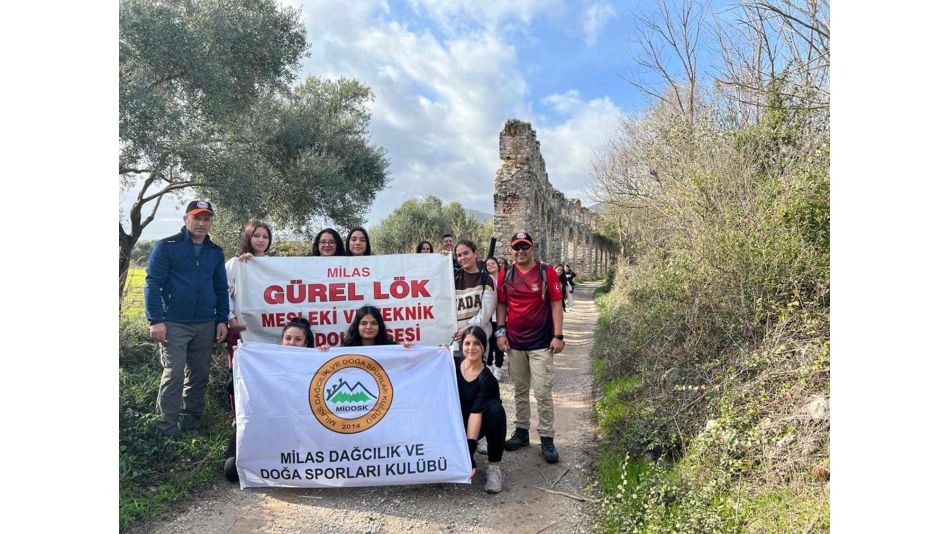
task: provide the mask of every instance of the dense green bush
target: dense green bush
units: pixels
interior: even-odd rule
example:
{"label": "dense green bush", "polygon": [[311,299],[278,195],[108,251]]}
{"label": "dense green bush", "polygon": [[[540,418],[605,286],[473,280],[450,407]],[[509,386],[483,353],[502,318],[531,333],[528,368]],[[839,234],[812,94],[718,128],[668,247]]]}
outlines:
{"label": "dense green bush", "polygon": [[[602,532],[786,532],[829,528],[830,509],[823,472],[829,461],[830,420],[826,409],[830,388],[830,144],[823,111],[797,109],[776,92],[757,123],[739,128],[725,127],[717,115],[698,115],[693,123],[675,119],[660,104],[636,122],[628,146],[658,178],[632,192],[642,208],[635,215],[636,230],[626,243],[634,253],[616,268],[610,292],[597,299],[602,312],[595,338],[596,374],[601,392],[594,413],[603,437],[599,463],[603,498],[595,523]],[[629,454],[620,471],[614,466]]]}

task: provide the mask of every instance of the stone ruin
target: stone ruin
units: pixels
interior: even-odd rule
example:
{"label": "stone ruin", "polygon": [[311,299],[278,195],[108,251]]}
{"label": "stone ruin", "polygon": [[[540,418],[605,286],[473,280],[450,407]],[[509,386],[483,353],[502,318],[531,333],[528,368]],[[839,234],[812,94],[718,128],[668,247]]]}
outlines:
{"label": "stone ruin", "polygon": [[500,134],[499,144],[502,163],[494,178],[494,236],[497,240],[495,256],[511,259],[510,240],[514,233],[521,230],[528,232],[534,240],[536,258],[551,264],[566,263],[583,276],[605,276],[608,263],[614,261],[616,247],[611,240],[594,232],[593,228],[598,214],[582,206],[579,200],[567,198],[550,184],[536,134],[530,123],[509,118]]}

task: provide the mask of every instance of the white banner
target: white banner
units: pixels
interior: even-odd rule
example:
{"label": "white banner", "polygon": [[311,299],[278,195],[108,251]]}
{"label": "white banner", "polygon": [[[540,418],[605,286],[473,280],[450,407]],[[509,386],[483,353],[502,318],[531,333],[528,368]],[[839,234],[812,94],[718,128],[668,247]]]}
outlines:
{"label": "white banner", "polygon": [[247,262],[235,262],[235,315],[248,329],[241,334],[244,340],[278,344],[283,327],[294,317],[301,316],[310,320],[317,345],[342,346],[342,341],[356,311],[364,305],[373,305],[380,309],[390,338],[399,343],[405,341],[426,345],[449,343],[456,328],[455,294],[451,258],[437,254],[402,254],[364,257],[326,257],[254,258]]}
{"label": "white banner", "polygon": [[337,348],[324,352],[314,349],[247,342],[236,353],[234,369],[237,435],[237,462],[241,487],[330,487],[390,485],[447,482],[470,483],[471,461],[462,421],[453,359],[447,348],[393,346]]}

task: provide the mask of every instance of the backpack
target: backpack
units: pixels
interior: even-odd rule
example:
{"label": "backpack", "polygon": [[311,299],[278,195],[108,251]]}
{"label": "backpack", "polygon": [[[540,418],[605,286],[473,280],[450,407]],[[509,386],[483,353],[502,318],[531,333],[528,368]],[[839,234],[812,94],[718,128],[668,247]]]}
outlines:
{"label": "backpack", "polygon": [[[539,261],[540,268],[539,269],[541,280],[541,295],[542,301],[546,300],[546,290],[547,292],[546,276],[547,264],[542,261]],[[506,268],[505,276],[501,285],[507,285],[512,278],[515,267],[513,262],[510,269]]]}

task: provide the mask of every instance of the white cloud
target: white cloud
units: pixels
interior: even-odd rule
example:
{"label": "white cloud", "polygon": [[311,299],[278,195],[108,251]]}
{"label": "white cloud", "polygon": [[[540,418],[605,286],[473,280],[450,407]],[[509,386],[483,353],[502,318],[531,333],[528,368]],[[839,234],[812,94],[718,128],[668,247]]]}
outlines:
{"label": "white cloud", "polygon": [[600,34],[606,26],[610,19],[617,16],[616,11],[612,5],[608,3],[596,3],[587,8],[584,18],[583,26],[585,43],[588,47],[592,47],[596,44]]}
{"label": "white cloud", "polygon": [[499,164],[497,135],[507,117],[526,114],[527,84],[519,72],[516,49],[488,28],[440,40],[427,30],[383,19],[380,9],[337,13],[331,18],[317,16],[328,8],[308,3],[305,7],[308,33],[313,44],[311,57],[305,65],[305,71],[325,76],[327,72],[356,78],[373,88],[376,99],[372,106],[373,118],[371,125],[372,142],[388,149],[391,162],[391,186],[379,194],[368,219],[372,223],[383,217],[408,198],[433,194],[448,202],[455,200],[481,211],[492,212],[493,178]]}
{"label": "white cloud", "polygon": [[560,1],[500,3],[415,1],[414,8],[440,23],[465,17],[477,27],[437,36],[425,27],[425,20],[394,21],[386,2],[351,2],[344,8],[332,0],[305,0],[302,13],[312,47],[300,77],[312,74],[327,78],[345,76],[359,80],[373,89],[371,142],[388,150],[392,183],[378,195],[367,217],[369,225],[377,222],[409,198],[433,194],[447,202],[458,201],[467,207],[493,213],[493,178],[501,163],[498,152],[498,135],[508,117],[534,121],[552,184],[572,198],[584,192],[592,149],[613,133],[620,111],[607,97],[585,101],[577,89],[547,96],[540,102],[567,119],[561,123],[547,124],[542,117],[534,117],[528,84],[521,74],[517,49],[495,25],[525,23],[562,7]]}
{"label": "white cloud", "polygon": [[[536,128],[550,181],[554,187],[570,198],[583,198],[590,177],[590,164],[596,150],[604,145],[606,141],[616,133],[622,112],[608,96],[583,102],[573,109],[569,118],[564,123],[548,127]],[[579,92],[573,90],[565,93],[579,96]]]}
{"label": "white cloud", "polygon": [[509,24],[529,25],[536,17],[558,15],[564,12],[565,6],[563,0],[509,0],[496,2],[492,1],[456,0],[412,0],[411,4],[417,13],[428,16],[439,23],[443,30],[451,32],[465,29],[473,24],[486,28],[492,29]]}
{"label": "white cloud", "polygon": [[583,103],[580,91],[575,89],[563,93],[551,95],[542,99],[542,103],[547,104],[559,113],[569,113],[580,107]]}

